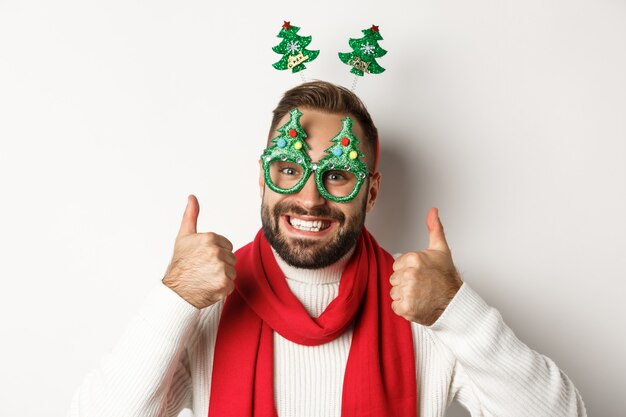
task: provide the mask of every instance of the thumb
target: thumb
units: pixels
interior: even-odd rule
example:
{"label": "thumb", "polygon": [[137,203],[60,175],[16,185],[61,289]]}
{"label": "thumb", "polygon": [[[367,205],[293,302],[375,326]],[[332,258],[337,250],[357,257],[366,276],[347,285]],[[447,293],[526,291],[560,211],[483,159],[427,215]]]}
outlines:
{"label": "thumb", "polygon": [[199,204],[197,198],[192,194],[188,196],[187,205],[183,217],[178,235],[178,237],[197,233],[197,222],[199,211]]}
{"label": "thumb", "polygon": [[429,249],[437,250],[445,252],[450,253],[450,250],[445,237],[444,230],[438,215],[438,209],[434,207],[429,210],[426,220],[426,222],[429,232]]}

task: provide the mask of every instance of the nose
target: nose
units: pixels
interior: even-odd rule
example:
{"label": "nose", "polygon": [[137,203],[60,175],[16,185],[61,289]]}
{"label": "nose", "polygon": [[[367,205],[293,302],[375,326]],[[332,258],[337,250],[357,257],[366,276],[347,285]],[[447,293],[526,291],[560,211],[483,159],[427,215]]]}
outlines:
{"label": "nose", "polygon": [[304,186],[296,195],[300,201],[303,207],[307,208],[311,208],[320,206],[326,204],[327,200],[321,196],[317,188],[315,181],[315,175],[313,172],[308,179]]}

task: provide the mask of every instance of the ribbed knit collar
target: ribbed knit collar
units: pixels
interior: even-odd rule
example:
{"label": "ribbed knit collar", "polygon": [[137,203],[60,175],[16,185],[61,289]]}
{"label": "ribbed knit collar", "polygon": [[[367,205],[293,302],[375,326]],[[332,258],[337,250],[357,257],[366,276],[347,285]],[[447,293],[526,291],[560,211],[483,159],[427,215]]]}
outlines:
{"label": "ribbed knit collar", "polygon": [[354,252],[355,247],[353,247],[341,258],[335,263],[323,268],[315,269],[311,269],[297,268],[287,264],[272,247],[275,258],[280,268],[288,280],[296,281],[308,284],[330,284],[337,283],[341,280],[341,275],[344,269]]}

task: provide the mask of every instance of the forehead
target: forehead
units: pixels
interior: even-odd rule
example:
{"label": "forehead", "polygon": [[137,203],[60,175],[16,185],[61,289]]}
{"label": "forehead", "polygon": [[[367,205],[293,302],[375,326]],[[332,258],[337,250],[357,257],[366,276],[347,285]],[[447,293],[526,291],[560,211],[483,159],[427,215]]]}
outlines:
{"label": "forehead", "polygon": [[[302,114],[300,120],[300,124],[307,134],[307,144],[313,141],[322,140],[329,141],[339,133],[342,127],[342,120],[349,114],[337,113],[330,113],[306,107],[298,107]],[[352,130],[361,143],[362,148],[364,136],[363,131],[359,123],[351,116],[353,121]],[[277,126],[281,126],[289,120],[289,115],[288,113],[281,118]]]}

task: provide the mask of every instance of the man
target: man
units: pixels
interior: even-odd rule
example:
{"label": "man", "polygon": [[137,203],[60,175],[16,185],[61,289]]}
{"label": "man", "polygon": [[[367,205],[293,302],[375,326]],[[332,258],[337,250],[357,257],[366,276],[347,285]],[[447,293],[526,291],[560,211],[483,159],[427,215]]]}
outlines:
{"label": "man", "polygon": [[222,235],[197,232],[198,200],[190,195],[170,263],[161,284],[154,289],[123,337],[99,369],[90,374],[75,395],[69,416],[175,416],[186,409],[196,416],[364,416],[443,416],[448,405],[456,398],[475,416],[586,416],[584,405],[575,387],[551,360],[531,350],[516,338],[496,310],[490,307],[459,277],[435,207],[428,214],[429,246],[427,250],[406,253],[394,260],[363,227],[366,213],[374,208],[381,182],[377,166],[377,132],[370,116],[359,99],[346,89],[323,82],[310,82],[288,90],[274,112],[268,146],[260,162],[262,233],[234,254],[232,244]]}

